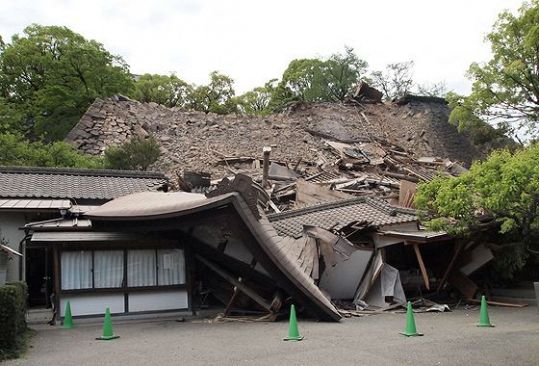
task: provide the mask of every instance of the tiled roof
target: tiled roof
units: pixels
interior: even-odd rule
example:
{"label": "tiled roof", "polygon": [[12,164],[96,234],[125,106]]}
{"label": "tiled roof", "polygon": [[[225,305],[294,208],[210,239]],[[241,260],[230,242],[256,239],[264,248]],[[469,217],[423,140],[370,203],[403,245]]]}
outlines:
{"label": "tiled roof", "polygon": [[6,199],[0,198],[0,210],[52,210],[69,209],[72,205],[69,199],[24,199],[18,198]]}
{"label": "tiled roof", "polygon": [[97,200],[108,200],[137,192],[162,190],[167,184],[167,178],[160,173],[131,171],[75,169],[63,168],[15,167],[0,167],[0,198],[58,198],[80,200],[86,199]]}
{"label": "tiled roof", "polygon": [[333,228],[338,229],[354,221],[366,221],[375,226],[379,226],[412,222],[417,220],[414,210],[391,206],[383,200],[369,197],[360,197],[328,203],[319,204],[296,210],[287,211],[282,213],[267,215],[270,221],[280,235],[298,238],[302,236],[303,229],[303,225],[312,225],[321,227],[328,230]]}

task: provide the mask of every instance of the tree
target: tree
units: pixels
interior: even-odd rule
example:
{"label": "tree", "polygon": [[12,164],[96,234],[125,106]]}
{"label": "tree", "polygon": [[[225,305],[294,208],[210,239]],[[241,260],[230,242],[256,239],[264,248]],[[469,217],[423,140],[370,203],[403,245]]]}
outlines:
{"label": "tree", "polygon": [[294,100],[310,102],[323,101],[325,100],[324,86],[322,84],[322,67],[323,61],[316,59],[297,59],[290,62],[287,68],[284,72],[280,83],[280,87],[289,91],[289,99]]}
{"label": "tree", "polygon": [[448,93],[447,87],[445,82],[437,82],[430,84],[419,84],[416,86],[417,94],[423,96],[427,96],[445,98]]}
{"label": "tree", "polygon": [[328,59],[313,58],[292,60],[283,74],[280,82],[273,90],[273,94],[269,106],[270,110],[275,111],[280,110],[289,103],[294,101],[309,102],[334,102],[343,101],[350,91],[359,81],[362,75],[366,72],[367,62],[357,56],[352,48],[346,47],[344,52],[332,54]]}
{"label": "tree", "polygon": [[28,126],[22,124],[21,121],[24,121],[24,112],[18,106],[11,103],[6,102],[5,98],[0,97],[0,133],[11,133],[20,134],[26,132]]}
{"label": "tree", "polygon": [[24,29],[23,36],[14,35],[10,44],[3,44],[0,49],[0,96],[4,98],[4,102],[14,106],[24,115],[21,124],[29,123],[32,127],[30,133],[52,141],[62,139],[96,97],[105,97],[118,93],[127,93],[131,90],[133,83],[128,67],[121,57],[112,55],[98,42],[89,40],[65,27],[51,26],[43,26],[34,24]]}
{"label": "tree", "polygon": [[426,212],[425,223],[431,230],[443,230],[461,237],[469,237],[485,226],[489,228],[497,228],[503,254],[497,257],[496,267],[503,276],[511,277],[514,272],[523,267],[530,253],[539,253],[537,242],[539,238],[539,144],[535,144],[512,153],[507,150],[493,152],[486,161],[474,163],[469,171],[456,178],[440,177],[419,186],[415,202],[416,206]]}
{"label": "tree", "polygon": [[266,115],[271,113],[270,103],[272,98],[275,94],[277,86],[277,79],[272,79],[266,83],[263,87],[258,87],[238,97],[238,103],[241,113],[253,115]]}
{"label": "tree", "polygon": [[513,131],[523,128],[526,132],[536,135],[539,131],[539,10],[539,0],[533,0],[525,3],[519,10],[518,14],[514,15],[507,11],[501,13],[491,32],[486,39],[491,44],[492,58],[484,64],[474,63],[469,68],[468,75],[473,82],[472,91],[461,106],[453,110],[454,116],[452,120],[467,123],[462,116],[471,116],[494,123],[502,122],[510,126]]}
{"label": "tree", "polygon": [[337,53],[330,56],[322,65],[322,81],[326,86],[326,99],[333,101],[343,101],[353,87],[355,87],[364,73],[365,75],[368,66],[367,62],[359,58],[354,52],[353,48],[345,47],[344,53]]}
{"label": "tree", "polygon": [[197,87],[193,90],[189,104],[192,109],[208,113],[213,112],[211,113],[224,114],[233,113],[237,111],[237,104],[235,96],[235,91],[233,87],[234,82],[233,79],[228,76],[215,71],[210,74],[210,83],[206,85],[202,85]]}
{"label": "tree", "polygon": [[81,154],[72,146],[63,142],[55,142],[51,144],[44,144],[40,142],[28,142],[21,137],[13,134],[5,133],[7,134],[0,134],[0,165],[29,166],[60,167],[95,168],[102,168],[102,159],[97,157]]}
{"label": "tree", "polygon": [[472,113],[472,109],[469,104],[470,100],[463,96],[452,92],[448,92],[445,97],[448,102],[451,112],[449,120],[450,123],[456,125],[459,132],[467,134],[471,139],[474,145],[478,146],[483,151],[491,150],[491,147],[508,146],[515,145],[513,140],[507,138],[508,126],[501,124],[496,128],[486,122],[481,118]]}
{"label": "tree", "polygon": [[159,146],[156,140],[152,137],[145,139],[136,137],[119,146],[110,146],[105,152],[105,167],[110,169],[131,170],[146,170],[154,163],[155,163],[161,154]]}
{"label": "tree", "polygon": [[413,71],[414,61],[407,61],[405,62],[395,63],[387,65],[385,71],[375,71],[371,73],[371,79],[374,87],[381,89],[382,92],[386,100],[392,100],[403,96],[410,93],[414,85],[413,78]]}
{"label": "tree", "polygon": [[154,102],[169,107],[178,107],[182,108],[187,105],[193,91],[193,87],[189,84],[173,74],[169,76],[165,75],[151,74],[144,74],[138,78],[135,82],[133,94],[132,93],[133,98],[142,102]]}

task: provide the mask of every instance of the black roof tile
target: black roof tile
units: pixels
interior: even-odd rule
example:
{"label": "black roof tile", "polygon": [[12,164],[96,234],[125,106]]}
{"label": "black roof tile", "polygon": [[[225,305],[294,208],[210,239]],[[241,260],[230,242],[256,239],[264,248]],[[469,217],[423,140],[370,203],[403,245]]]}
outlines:
{"label": "black roof tile", "polygon": [[79,200],[85,199],[98,200],[108,200],[118,197],[138,192],[163,190],[167,185],[168,181],[164,174],[152,172],[126,171],[118,170],[102,170],[59,168],[27,167],[0,167],[0,198],[59,198]]}
{"label": "black roof tile", "polygon": [[280,235],[289,236],[296,238],[301,237],[303,232],[303,225],[312,225],[321,227],[328,230],[332,228],[338,229],[354,221],[366,221],[376,226],[380,226],[418,221],[414,210],[391,206],[383,200],[370,197],[356,197],[358,198],[349,199],[328,203],[319,204],[296,210],[294,210],[268,215],[270,221]]}

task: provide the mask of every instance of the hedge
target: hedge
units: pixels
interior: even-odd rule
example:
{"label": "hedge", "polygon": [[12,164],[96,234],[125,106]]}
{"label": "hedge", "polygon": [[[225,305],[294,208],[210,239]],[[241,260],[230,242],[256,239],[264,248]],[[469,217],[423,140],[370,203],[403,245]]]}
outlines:
{"label": "hedge", "polygon": [[11,357],[16,356],[23,346],[25,334],[27,329],[26,320],[27,296],[27,287],[25,283],[20,282],[9,283],[0,287],[0,360]]}

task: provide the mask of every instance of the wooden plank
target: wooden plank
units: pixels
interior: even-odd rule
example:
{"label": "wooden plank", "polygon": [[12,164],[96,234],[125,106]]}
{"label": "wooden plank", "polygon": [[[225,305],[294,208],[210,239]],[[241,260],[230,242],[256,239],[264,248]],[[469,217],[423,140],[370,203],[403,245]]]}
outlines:
{"label": "wooden plank", "polygon": [[458,241],[455,245],[454,255],[453,256],[444,273],[442,278],[437,287],[436,292],[439,292],[447,280],[449,275],[453,269],[456,263],[463,245],[462,241]]}
{"label": "wooden plank", "polygon": [[[499,306],[510,307],[521,308],[529,306],[527,305],[529,304],[520,303],[500,302],[502,301],[487,300],[487,304],[490,305]],[[482,300],[474,299],[468,299],[468,301],[473,303],[480,304]]]}
{"label": "wooden plank", "polygon": [[262,307],[268,311],[272,312],[271,308],[271,304],[266,301],[263,297],[259,295],[253,290],[248,287],[240,281],[239,281],[230,274],[223,269],[199,255],[195,255],[197,259],[224,279],[231,283],[234,286],[244,293]]}
{"label": "wooden plank", "polygon": [[458,270],[453,270],[450,274],[447,281],[460,291],[466,299],[473,299],[479,288],[473,281],[463,274]]}
{"label": "wooden plank", "polygon": [[417,189],[417,184],[406,180],[400,180],[399,197],[399,206],[404,207],[412,207],[414,199]]}
{"label": "wooden plank", "polygon": [[296,183],[296,202],[295,207],[297,208],[304,207],[308,205],[320,202],[326,202],[349,198],[353,198],[354,197],[345,193],[332,190],[326,187],[311,183],[307,182],[304,180],[298,180]]}
{"label": "wooden plank", "polygon": [[424,262],[418,245],[417,244],[413,244],[414,251],[416,255],[420,268],[425,285],[428,291],[429,289],[430,291],[430,285],[428,276]]}
{"label": "wooden plank", "polygon": [[[239,290],[237,286],[234,286],[233,294],[232,295],[224,311],[224,315],[227,316],[228,316],[230,310],[239,292]],[[237,281],[242,282],[242,278],[240,276]]]}
{"label": "wooden plank", "polygon": [[482,243],[480,243],[472,249],[465,252],[461,258],[459,270],[464,274],[469,275],[473,273],[493,259],[495,258],[491,250]]}

